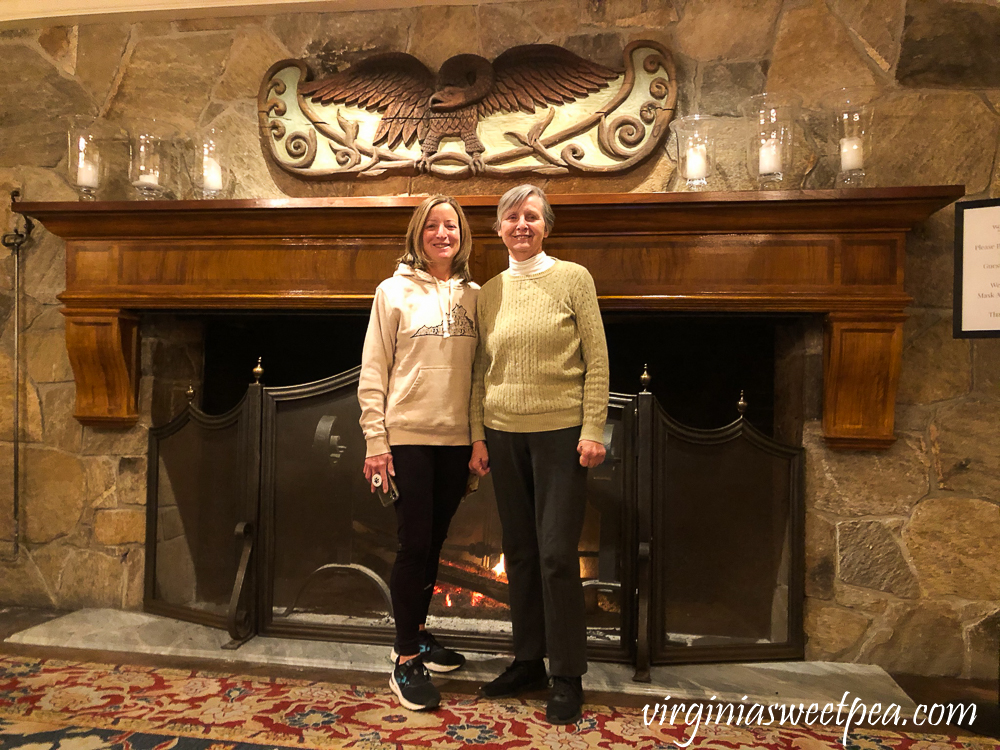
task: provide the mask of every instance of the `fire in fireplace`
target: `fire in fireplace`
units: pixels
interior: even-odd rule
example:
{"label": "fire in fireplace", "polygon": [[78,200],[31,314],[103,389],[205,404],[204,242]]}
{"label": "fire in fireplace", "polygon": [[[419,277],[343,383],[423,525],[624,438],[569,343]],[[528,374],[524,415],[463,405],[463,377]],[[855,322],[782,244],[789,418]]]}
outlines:
{"label": "fire in fireplace", "polygon": [[[609,404],[608,461],[589,475],[586,524],[580,547],[580,568],[585,585],[591,658],[646,663],[754,658],[786,658],[801,655],[801,452],[769,440],[776,427],[775,366],[782,331],[803,321],[625,314],[606,316],[614,385],[636,383],[635,367],[641,359],[659,374],[647,394],[613,395]],[[213,318],[206,321],[203,411],[192,404],[169,423],[151,432],[147,609],[229,628],[236,641],[254,634],[390,643],[393,635],[387,584],[395,548],[395,515],[372,498],[360,470],[364,455],[356,394],[357,370],[302,384],[244,385],[255,352],[265,361],[265,382],[273,382],[270,362],[281,380],[312,375],[359,360],[366,317],[344,315]],[[510,645],[500,528],[489,478],[463,503],[451,526],[431,609],[431,624],[464,648],[498,650]],[[740,388],[761,396],[754,427],[735,410]],[[658,405],[658,398],[679,408],[697,429],[672,421]],[[692,393],[715,395],[718,402],[698,413]],[[232,361],[243,367],[240,391]]]}

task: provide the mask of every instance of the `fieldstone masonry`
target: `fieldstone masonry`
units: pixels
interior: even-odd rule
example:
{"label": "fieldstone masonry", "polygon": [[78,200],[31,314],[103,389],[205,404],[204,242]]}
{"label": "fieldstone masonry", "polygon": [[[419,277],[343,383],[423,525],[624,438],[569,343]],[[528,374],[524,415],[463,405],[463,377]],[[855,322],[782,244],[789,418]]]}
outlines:
{"label": "fieldstone masonry", "polygon": [[[675,52],[680,83],[678,115],[700,112],[725,117],[714,190],[751,190],[737,110],[741,99],[768,89],[795,92],[805,101],[794,186],[831,188],[836,168],[822,109],[826,91],[866,84],[880,90],[869,179],[873,186],[964,183],[971,198],[1000,196],[996,166],[1000,125],[1000,68],[993,53],[1000,38],[1000,8],[991,3],[902,0],[863,4],[841,0],[532,0],[457,6],[438,5],[324,14],[307,13],[0,30],[0,192],[19,187],[27,200],[74,200],[65,172],[65,118],[75,114],[99,116],[121,128],[155,119],[185,135],[209,123],[221,129],[238,174],[233,198],[445,192],[498,194],[514,183],[478,179],[446,183],[427,177],[305,184],[270,167],[261,155],[256,128],[256,91],[265,70],[281,57],[306,57],[317,73],[331,72],[375,52],[407,50],[434,67],[453,54],[472,51],[491,58],[513,45],[537,42],[562,44],[603,64],[618,65],[623,47],[632,39],[657,38]],[[897,443],[885,452],[831,452],[821,441],[818,421],[807,420],[806,624],[808,658],[875,663],[898,672],[996,678],[1000,617],[1000,439],[1000,340],[951,338],[953,209],[942,210],[913,233],[907,260],[907,292],[912,295],[898,405]],[[183,405],[187,384],[200,382],[200,330],[192,322],[160,315],[143,316],[141,423],[128,430],[84,428],[72,418],[74,390],[57,295],[64,286],[63,243],[40,229],[23,252],[20,553],[13,558],[12,453],[13,261],[0,256],[0,553],[0,603],[64,607],[106,606],[133,609],[141,607],[147,431]],[[626,175],[552,179],[543,184],[552,192],[673,190],[674,162],[663,153]],[[129,198],[121,178],[102,193],[103,200]],[[4,198],[0,203],[2,232],[14,225]]]}

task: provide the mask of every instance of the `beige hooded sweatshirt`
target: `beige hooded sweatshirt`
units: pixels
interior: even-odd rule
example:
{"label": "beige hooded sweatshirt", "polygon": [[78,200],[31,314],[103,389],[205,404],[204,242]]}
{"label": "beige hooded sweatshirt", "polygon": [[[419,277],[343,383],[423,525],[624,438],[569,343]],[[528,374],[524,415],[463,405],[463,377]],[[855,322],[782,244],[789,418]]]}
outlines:
{"label": "beige hooded sweatshirt", "polygon": [[469,406],[472,368],[478,340],[475,316],[478,285],[454,277],[445,283],[422,271],[401,263],[392,277],[377,286],[363,350],[358,396],[362,412],[360,422],[366,440],[368,457],[389,452],[391,445],[470,445]]}

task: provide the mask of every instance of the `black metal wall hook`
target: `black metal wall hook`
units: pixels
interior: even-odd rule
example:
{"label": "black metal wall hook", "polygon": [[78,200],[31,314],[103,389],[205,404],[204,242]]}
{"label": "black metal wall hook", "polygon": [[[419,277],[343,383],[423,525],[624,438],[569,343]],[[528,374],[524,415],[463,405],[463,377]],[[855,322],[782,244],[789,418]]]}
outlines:
{"label": "black metal wall hook", "polygon": [[[21,247],[30,236],[34,228],[34,223],[31,218],[25,215],[23,231],[18,231],[16,225],[12,232],[4,234],[0,238],[0,244],[12,250],[16,256],[19,252]],[[19,189],[13,189],[10,194],[12,207],[20,199],[21,193]]]}

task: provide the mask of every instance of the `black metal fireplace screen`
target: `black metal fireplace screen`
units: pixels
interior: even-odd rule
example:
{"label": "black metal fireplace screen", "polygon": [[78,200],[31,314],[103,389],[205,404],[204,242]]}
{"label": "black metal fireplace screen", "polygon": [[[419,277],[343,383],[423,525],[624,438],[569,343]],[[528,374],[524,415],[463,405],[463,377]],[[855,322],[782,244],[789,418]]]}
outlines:
{"label": "black metal fireplace screen", "polygon": [[[251,384],[240,404],[222,416],[208,416],[191,404],[169,423],[150,431],[145,607],[148,611],[229,629],[233,647],[256,635],[390,644],[393,634],[387,584],[396,546],[394,512],[372,496],[361,471],[365,449],[356,394],[358,369],[314,383],[280,388]],[[647,679],[650,665],[681,662],[802,658],[803,575],[802,449],[785,446],[761,434],[740,416],[726,427],[709,431],[687,428],[668,417],[651,394],[611,394],[605,439],[609,458],[589,476],[585,528],[578,553],[586,598],[590,658],[634,663],[637,679]],[[489,477],[461,503],[445,547],[428,624],[460,648],[496,652],[511,646],[500,527]]]}

